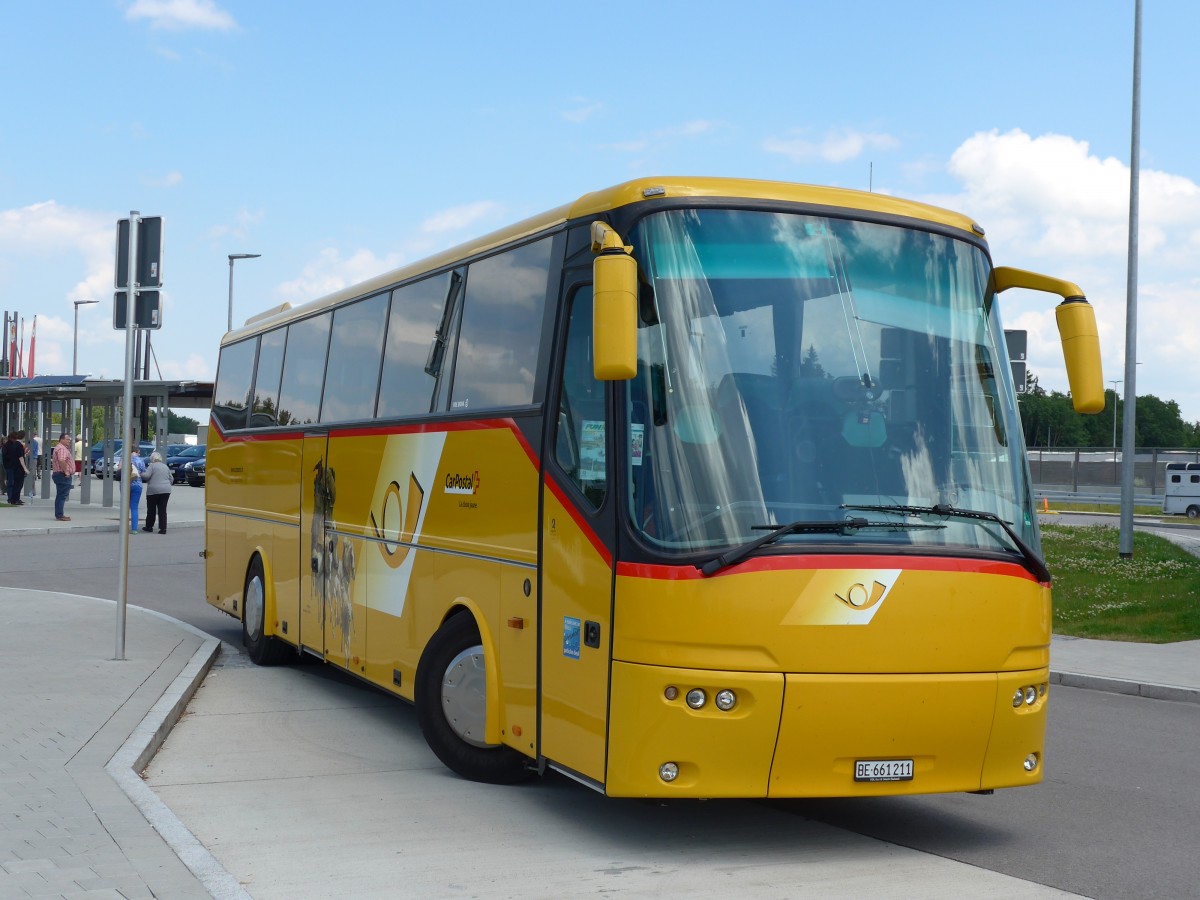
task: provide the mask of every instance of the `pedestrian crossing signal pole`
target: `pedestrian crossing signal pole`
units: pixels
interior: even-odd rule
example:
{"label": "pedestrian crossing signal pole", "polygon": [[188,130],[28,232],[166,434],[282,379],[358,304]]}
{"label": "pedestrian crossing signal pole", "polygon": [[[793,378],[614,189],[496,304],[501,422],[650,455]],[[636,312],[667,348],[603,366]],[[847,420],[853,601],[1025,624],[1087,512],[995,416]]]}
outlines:
{"label": "pedestrian crossing signal pole", "polygon": [[[128,221],[123,285],[121,258],[122,254],[121,223],[118,223],[116,286],[119,292],[124,287],[125,299],[125,357],[122,411],[123,466],[128,469],[131,449],[138,445],[132,441],[132,421],[136,295],[136,275],[138,255],[138,234],[141,221],[138,211],[131,211]],[[125,660],[126,619],[128,578],[129,528],[125,523],[130,513],[130,476],[126,470],[123,477],[124,487],[118,518],[119,552],[116,637],[116,660]]]}
{"label": "pedestrian crossing signal pole", "polygon": [[122,481],[124,486],[122,511],[119,520],[120,547],[119,551],[116,653],[116,660],[124,660],[128,569],[129,527],[124,526],[127,516],[133,524],[137,522],[137,510],[131,508],[130,473],[129,466],[133,449],[138,446],[138,437],[134,430],[133,395],[135,346],[139,340],[138,329],[161,328],[160,293],[162,282],[162,217],[141,217],[137,211],[131,211],[129,218],[117,221],[114,311],[114,329],[125,329],[126,339],[122,417],[123,462],[127,470]]}

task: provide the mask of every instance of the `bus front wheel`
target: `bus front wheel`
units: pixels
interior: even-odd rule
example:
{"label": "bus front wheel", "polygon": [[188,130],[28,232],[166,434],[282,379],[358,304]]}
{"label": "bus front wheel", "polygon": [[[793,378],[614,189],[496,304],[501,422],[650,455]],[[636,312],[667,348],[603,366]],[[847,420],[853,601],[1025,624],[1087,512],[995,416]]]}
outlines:
{"label": "bus front wheel", "polygon": [[515,783],[529,776],[525,758],[509,747],[484,742],[487,697],[483,647],[478,630],[470,614],[460,613],[447,620],[432,637],[421,658],[415,682],[415,702],[418,721],[427,743],[444,765],[461,776],[474,781],[497,784]]}
{"label": "bus front wheel", "polygon": [[259,665],[272,665],[283,661],[287,654],[286,648],[278,639],[265,634],[266,597],[264,568],[260,557],[255,556],[247,574],[243,594],[242,617],[243,642],[252,661]]}

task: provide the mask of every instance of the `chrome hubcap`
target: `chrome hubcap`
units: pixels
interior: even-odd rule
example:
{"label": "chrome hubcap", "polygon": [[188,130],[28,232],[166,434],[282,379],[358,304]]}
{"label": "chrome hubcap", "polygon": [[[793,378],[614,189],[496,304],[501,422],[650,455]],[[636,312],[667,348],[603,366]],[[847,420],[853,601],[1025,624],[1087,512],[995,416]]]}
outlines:
{"label": "chrome hubcap", "polygon": [[444,713],[447,723],[462,740],[476,747],[485,747],[489,746],[484,740],[486,712],[486,679],[483,650],[481,644],[462,650],[449,664],[443,677],[441,693]]}
{"label": "chrome hubcap", "polygon": [[264,592],[261,578],[255,576],[247,583],[244,600],[244,616],[248,635],[253,640],[257,640],[263,633],[264,609]]}

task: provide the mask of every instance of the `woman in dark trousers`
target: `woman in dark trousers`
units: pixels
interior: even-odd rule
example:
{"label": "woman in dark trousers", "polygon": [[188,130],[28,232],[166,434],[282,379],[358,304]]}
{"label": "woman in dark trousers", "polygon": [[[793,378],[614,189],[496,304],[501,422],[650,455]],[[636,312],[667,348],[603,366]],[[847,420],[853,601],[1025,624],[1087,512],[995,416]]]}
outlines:
{"label": "woman in dark trousers", "polygon": [[3,447],[2,455],[6,476],[8,502],[12,505],[24,505],[21,495],[26,473],[25,450],[23,442],[25,431],[21,430],[10,434]]}
{"label": "woman in dark trousers", "polygon": [[171,492],[173,477],[158,451],[151,453],[150,461],[141,477],[146,486],[147,512],[143,531],[148,532],[153,531],[157,519],[159,527],[158,534],[165,534],[167,527],[167,505]]}

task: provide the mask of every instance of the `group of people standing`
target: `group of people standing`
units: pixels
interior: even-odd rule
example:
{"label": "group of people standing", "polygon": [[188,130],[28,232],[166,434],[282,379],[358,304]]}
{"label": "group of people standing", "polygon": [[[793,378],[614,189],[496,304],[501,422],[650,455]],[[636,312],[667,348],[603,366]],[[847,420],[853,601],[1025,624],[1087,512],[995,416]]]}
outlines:
{"label": "group of people standing", "polygon": [[148,463],[141,458],[136,447],[131,447],[128,475],[128,490],[131,533],[138,533],[138,513],[144,482],[147,504],[147,510],[142,532],[153,532],[157,522],[159,534],[165,534],[167,527],[167,506],[173,483],[173,476],[159,452],[152,452]]}
{"label": "group of people standing", "polygon": [[3,463],[7,500],[10,505],[24,505],[23,495],[26,479],[30,480],[28,495],[32,497],[40,460],[40,441],[37,435],[26,445],[26,430],[19,430],[10,433],[4,441],[0,454]]}
{"label": "group of people standing", "polygon": [[[126,493],[128,498],[131,533],[138,533],[139,508],[144,482],[147,507],[143,531],[153,531],[157,525],[159,534],[165,534],[167,527],[167,506],[174,478],[159,452],[152,452],[148,463],[141,458],[134,446],[130,453]],[[39,437],[35,434],[30,444],[25,444],[26,430],[9,433],[0,451],[3,466],[7,499],[10,505],[25,505],[23,491],[27,478],[30,485],[28,496],[33,497],[33,485],[39,471],[41,450]],[[52,479],[55,485],[55,517],[57,521],[71,521],[65,511],[65,504],[80,469],[80,446],[72,447],[72,434],[64,433],[54,447],[51,462]]]}
{"label": "group of people standing", "polygon": [[[10,505],[26,505],[22,495],[32,498],[41,463],[41,442],[36,434],[26,446],[26,431],[20,430],[8,435],[0,452],[3,461],[7,499]],[[56,520],[69,521],[69,517],[65,515],[65,503],[75,476],[76,470],[70,434],[63,434],[54,448],[52,455],[51,474],[56,487],[55,508]],[[29,482],[29,492],[23,491],[27,478]]]}

